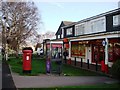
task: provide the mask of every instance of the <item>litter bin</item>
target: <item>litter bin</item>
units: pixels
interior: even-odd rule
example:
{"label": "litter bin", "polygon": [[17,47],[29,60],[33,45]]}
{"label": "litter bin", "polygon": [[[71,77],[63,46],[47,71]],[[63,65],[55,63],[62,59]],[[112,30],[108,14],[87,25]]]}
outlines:
{"label": "litter bin", "polygon": [[50,58],[47,58],[46,63],[46,72],[47,74],[50,73],[51,66],[50,62]]}
{"label": "litter bin", "polygon": [[32,50],[28,50],[24,49],[26,50],[23,49],[23,73],[31,73],[31,60],[32,54]]}

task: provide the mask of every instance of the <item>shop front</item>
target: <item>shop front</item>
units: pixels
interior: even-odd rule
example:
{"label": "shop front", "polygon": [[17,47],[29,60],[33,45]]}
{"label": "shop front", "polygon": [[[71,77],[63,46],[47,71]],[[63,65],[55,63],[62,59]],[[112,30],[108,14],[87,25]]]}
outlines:
{"label": "shop front", "polygon": [[71,41],[71,59],[73,63],[73,64],[77,66],[77,65],[80,66],[81,64],[81,67],[83,63],[87,63],[89,59],[89,63],[91,63],[91,47],[89,41],[84,41],[80,40],[82,41],[79,40],[77,41]]}
{"label": "shop front", "polygon": [[[103,60],[105,64],[106,57],[105,59],[106,55],[106,48],[105,50],[106,46],[105,38],[100,38],[102,39],[94,39],[82,41],[82,40],[75,41],[71,41],[71,58],[75,58],[73,57],[80,58],[76,61],[81,61],[81,58],[83,58],[83,62],[86,62],[87,63],[88,58],[90,61],[88,62],[92,62],[89,64],[94,64],[94,66],[97,62],[98,65],[101,65],[101,63]],[[108,45],[107,43],[108,49],[108,62],[107,60],[108,67],[111,67],[114,62],[119,59],[120,59],[120,38],[108,38]],[[74,59],[73,60],[74,62]]]}
{"label": "shop front", "polygon": [[[106,40],[104,39],[91,40],[89,41],[91,46],[92,46],[92,59],[91,57],[92,61],[92,64],[94,64],[101,67],[101,69],[100,70],[106,73],[110,72],[109,71],[109,68],[112,67],[113,63],[118,60],[120,59],[120,39],[118,38],[108,38],[108,43],[104,41]],[[108,54],[108,59],[106,62],[106,58]],[[108,49],[106,50],[108,51],[106,51],[105,47],[106,49],[106,45]],[[106,52],[109,52],[107,54],[106,56]],[[97,71],[97,68],[96,69]]]}
{"label": "shop front", "polygon": [[101,62],[101,61],[105,61],[105,48],[103,44],[104,39],[98,39],[100,40],[96,39],[98,40],[91,40],[90,43],[92,47],[92,63],[96,63],[96,61],[99,65]]}
{"label": "shop front", "polygon": [[[103,43],[104,39],[98,39],[100,40],[96,39],[98,40],[91,40],[90,43],[92,47],[92,63],[95,63],[97,61],[100,65],[101,61],[105,61],[105,45],[103,45]],[[108,39],[108,62],[114,62],[119,59],[120,59],[120,39],[118,38],[110,38],[112,39]]]}

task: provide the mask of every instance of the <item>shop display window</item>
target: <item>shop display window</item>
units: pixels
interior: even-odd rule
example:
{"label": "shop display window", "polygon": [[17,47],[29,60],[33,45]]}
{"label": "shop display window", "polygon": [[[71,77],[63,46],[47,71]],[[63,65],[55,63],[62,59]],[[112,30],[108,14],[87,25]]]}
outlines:
{"label": "shop display window", "polygon": [[71,56],[76,56],[76,57],[80,56],[84,56],[85,58],[85,48],[84,44],[79,44],[77,41],[76,43],[72,43],[71,48]]}
{"label": "shop display window", "polygon": [[111,43],[109,44],[108,53],[108,58],[109,62],[114,62],[119,59],[120,59],[120,43]]}
{"label": "shop display window", "polygon": [[112,62],[113,60],[113,44],[109,44],[108,53],[108,58],[109,62]]}
{"label": "shop display window", "polygon": [[106,60],[105,59],[104,47],[101,45],[97,46],[93,45],[93,57],[92,62],[95,62],[98,61],[96,62],[101,63],[102,60]]}

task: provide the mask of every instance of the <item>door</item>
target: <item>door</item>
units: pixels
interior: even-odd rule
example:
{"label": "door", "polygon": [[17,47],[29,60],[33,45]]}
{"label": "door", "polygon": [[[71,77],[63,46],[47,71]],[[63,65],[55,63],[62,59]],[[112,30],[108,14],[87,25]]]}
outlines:
{"label": "door", "polygon": [[[87,60],[89,60],[89,63],[91,63],[91,47],[87,47],[86,50],[87,48],[86,52],[87,52],[86,56],[87,54],[86,59]],[[88,61],[86,61],[86,62],[87,62]]]}

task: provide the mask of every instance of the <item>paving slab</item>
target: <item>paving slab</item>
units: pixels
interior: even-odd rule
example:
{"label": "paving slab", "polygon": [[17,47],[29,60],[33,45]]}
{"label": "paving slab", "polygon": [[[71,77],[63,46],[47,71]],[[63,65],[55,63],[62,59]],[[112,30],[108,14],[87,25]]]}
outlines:
{"label": "paving slab", "polygon": [[87,85],[100,84],[107,83],[105,84],[111,83],[109,84],[113,83],[117,83],[118,81],[114,79],[108,77],[100,76],[63,76],[51,75],[47,75],[31,76],[20,76],[16,74],[12,73],[13,79],[16,87],[19,88],[38,88],[53,87],[68,86],[72,86],[83,85]]}

